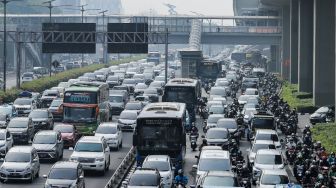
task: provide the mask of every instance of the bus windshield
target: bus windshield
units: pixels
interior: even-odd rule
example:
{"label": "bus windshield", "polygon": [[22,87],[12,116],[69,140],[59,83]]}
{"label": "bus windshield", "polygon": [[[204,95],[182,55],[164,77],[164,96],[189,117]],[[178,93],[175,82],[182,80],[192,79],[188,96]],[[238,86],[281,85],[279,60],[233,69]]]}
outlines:
{"label": "bus windshield", "polygon": [[81,92],[78,91],[74,92],[66,92],[64,96],[64,103],[69,103],[86,104],[97,104],[97,93],[95,92]]}
{"label": "bus windshield", "polygon": [[79,108],[65,107],[64,110],[64,121],[67,122],[91,122],[95,120],[96,114],[96,109],[94,108]]}
{"label": "bus windshield", "polygon": [[195,98],[195,89],[191,87],[189,88],[178,87],[174,87],[174,88],[169,87],[165,89],[166,101],[173,102],[178,102],[189,103],[194,103],[196,99]]}

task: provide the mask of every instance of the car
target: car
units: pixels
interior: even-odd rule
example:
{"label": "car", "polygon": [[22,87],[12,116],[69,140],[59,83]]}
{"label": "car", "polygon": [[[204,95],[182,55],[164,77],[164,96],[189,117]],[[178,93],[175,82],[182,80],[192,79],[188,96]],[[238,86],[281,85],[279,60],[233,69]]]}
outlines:
{"label": "car", "polygon": [[248,100],[251,96],[249,95],[241,95],[240,97],[239,95],[238,102],[241,107],[242,107],[246,104]]}
{"label": "car", "polygon": [[133,94],[134,92],[134,88],[136,84],[136,80],[135,79],[127,78],[129,79],[124,79],[122,83],[122,86],[127,86],[129,88],[130,94]]}
{"label": "car", "polygon": [[222,188],[235,187],[239,187],[238,184],[238,180],[236,176],[233,172],[223,171],[208,171],[200,177],[196,183],[196,185],[192,185],[189,187],[194,188],[202,187],[206,188],[211,187]]}
{"label": "car", "polygon": [[281,141],[283,140],[279,139],[278,133],[274,130],[264,129],[258,129],[256,132],[256,133],[253,139],[254,141],[261,140],[265,140],[274,142],[275,145],[277,149],[280,149],[282,146]]}
{"label": "car", "polygon": [[121,93],[117,94],[110,94],[109,97],[109,101],[111,108],[112,115],[120,115],[120,114],[125,108],[125,106],[127,102],[127,96],[126,96]]}
{"label": "car", "polygon": [[142,188],[140,187],[147,188],[163,188],[163,185],[161,177],[159,171],[155,169],[151,169],[139,168],[141,169],[136,169],[130,176],[129,181],[127,181],[123,184],[125,188],[125,183],[127,188]]}
{"label": "car", "polygon": [[149,88],[148,87],[145,83],[139,83],[135,86],[134,93],[134,97],[138,96],[143,94],[145,89]]}
{"label": "car", "polygon": [[174,169],[171,163],[171,158],[167,155],[148,155],[144,160],[142,164],[142,168],[155,169],[157,169],[159,172],[162,180],[163,186],[165,188],[171,188],[173,183],[174,177]]}
{"label": "car", "polygon": [[13,138],[9,131],[5,129],[0,129],[0,157],[5,157],[6,153],[8,152],[10,148],[12,148],[14,143]]}
{"label": "car", "polygon": [[231,171],[232,167],[230,159],[230,155],[228,151],[220,150],[204,150],[206,151],[201,151],[201,153],[199,157],[197,156],[199,159],[198,165],[193,165],[192,167],[195,172],[196,169],[196,182],[198,182],[198,179],[209,171]]}
{"label": "car", "polygon": [[118,124],[121,128],[123,130],[131,130],[133,131],[136,125],[136,122],[138,113],[136,111],[130,110],[125,110],[121,112],[118,122]]}
{"label": "car", "polygon": [[35,148],[31,146],[15,146],[10,149],[6,155],[5,159],[0,168],[0,181],[2,182],[10,180],[26,180],[32,183],[34,179],[39,177],[40,165],[38,156],[37,152]]}
{"label": "car", "polygon": [[272,149],[259,149],[256,154],[252,172],[252,181],[254,185],[260,176],[263,170],[270,169],[283,169],[285,166],[285,161],[282,155],[281,151]]}
{"label": "car", "polygon": [[223,102],[221,101],[217,101],[211,100],[207,102],[207,104],[206,108],[209,112],[210,110],[210,108],[214,105],[219,105],[224,107]]}
{"label": "car", "polygon": [[141,112],[145,105],[141,102],[137,101],[131,101],[133,102],[128,102],[125,107],[125,110],[133,110],[137,112],[139,114]]}
{"label": "car", "polygon": [[56,98],[58,99],[54,99],[50,105],[49,109],[49,113],[50,111],[52,115],[54,120],[62,121],[63,119],[63,99],[60,99]]}
{"label": "car", "polygon": [[56,90],[47,89],[49,90],[45,90],[42,95],[41,100],[41,107],[44,108],[49,108],[51,103],[54,99],[62,97],[61,96],[61,95],[59,91],[59,90],[54,89]]}
{"label": "car", "polygon": [[114,148],[118,150],[120,149],[118,148],[122,148],[122,143],[123,135],[120,127],[117,123],[107,122],[103,122],[105,123],[101,123],[97,128],[95,132],[95,136],[101,136],[105,138],[107,144],[110,148]]}
{"label": "car", "polygon": [[157,89],[148,88],[144,90],[143,96],[148,96],[151,102],[159,102],[159,95]]}
{"label": "car", "polygon": [[211,114],[219,114],[224,115],[225,113],[225,107],[221,105],[219,105],[213,104],[215,105],[211,105],[211,107],[209,109],[208,113]]}
{"label": "car", "polygon": [[[156,76],[155,79],[155,81],[161,81],[165,82],[165,76]],[[169,76],[167,79],[168,82],[169,78]]]}
{"label": "car", "polygon": [[145,106],[150,103],[150,100],[148,96],[136,96],[135,99],[135,101],[141,101],[144,105]]}
{"label": "car", "polygon": [[88,77],[89,79],[89,81],[97,81],[96,75],[94,73],[90,72],[91,73],[87,73],[83,74],[83,77]]}
{"label": "car", "polygon": [[217,126],[217,121],[222,118],[224,118],[224,115],[222,114],[210,114],[208,117],[207,121],[206,119],[206,127],[207,131],[209,129]]}
{"label": "car", "polygon": [[149,88],[153,88],[157,89],[158,94],[160,95],[164,94],[163,93],[165,82],[163,81],[152,81],[154,82],[150,83]]}
{"label": "car", "polygon": [[44,178],[46,178],[45,187],[68,187],[85,188],[84,172],[83,168],[81,164],[77,162],[65,161],[59,161],[52,166],[48,174],[49,175],[43,175]]}
{"label": "car", "polygon": [[22,85],[24,83],[30,82],[37,78],[34,74],[33,72],[26,72],[22,74],[21,81]]}
{"label": "car", "polygon": [[219,87],[215,86],[217,87],[212,87],[210,91],[210,99],[214,98],[215,97],[224,97],[228,96],[228,90],[224,87]]}
{"label": "car", "polygon": [[220,146],[224,149],[228,150],[229,148],[230,139],[231,139],[229,130],[226,128],[209,128],[206,133],[205,138],[207,141],[208,145]]}
{"label": "car", "polygon": [[6,129],[7,126],[10,120],[10,118],[8,114],[1,114],[0,112],[0,128],[2,129]]}
{"label": "car", "polygon": [[319,123],[332,122],[335,118],[335,107],[333,106],[325,106],[321,107],[312,114],[310,116],[310,123],[314,125],[317,123]]}
{"label": "car", "polygon": [[10,119],[14,117],[17,117],[18,113],[15,107],[13,106],[15,105],[4,104],[0,106],[0,114],[4,114],[8,115]]}
{"label": "car", "polygon": [[254,163],[255,157],[258,150],[263,149],[276,149],[276,147],[273,141],[267,140],[258,140],[254,141],[251,148],[247,150],[248,152],[247,159],[247,163],[251,168]]}
{"label": "car", "polygon": [[119,77],[119,76],[114,75],[112,76],[108,76],[106,82],[109,86],[110,89],[114,88],[113,87],[121,85],[121,81]]}
{"label": "car", "polygon": [[49,130],[53,129],[54,123],[53,116],[51,112],[47,109],[36,109],[32,111],[31,111],[28,117],[32,119],[34,127],[35,132],[37,132],[40,130]]}
{"label": "car", "polygon": [[258,89],[254,88],[246,88],[245,93],[244,91],[244,95],[250,95],[255,96],[253,95],[258,96],[259,96],[259,94]]}
{"label": "car", "polygon": [[14,143],[23,142],[27,144],[29,143],[29,142],[34,136],[35,131],[34,128],[32,121],[32,119],[27,117],[15,117],[17,118],[13,118],[9,123],[6,129],[11,133],[13,137]]}
{"label": "car", "polygon": [[75,126],[74,125],[61,123],[62,124],[55,124],[54,128],[52,129],[55,131],[57,131],[61,133],[61,136],[63,141],[64,147],[74,147],[76,143],[79,138],[79,135],[77,131]]}
{"label": "car", "polygon": [[29,114],[32,110],[37,108],[35,101],[31,98],[17,98],[14,102],[13,104],[18,113],[18,116],[28,116]]}
{"label": "car", "polygon": [[40,161],[41,159],[46,160],[50,160],[53,162],[63,158],[63,150],[64,146],[62,138],[60,132],[51,130],[46,130],[48,131],[39,131],[39,132],[35,134],[32,145],[37,151]]}
{"label": "car", "polygon": [[286,170],[284,169],[278,170],[277,168],[276,170],[272,169],[273,170],[263,170],[261,175],[260,180],[257,181],[257,188],[272,188],[279,184],[284,184],[287,186],[289,182],[290,184],[289,176]]}
{"label": "car", "polygon": [[52,90],[57,90],[58,91],[61,98],[65,97],[64,96],[65,88],[63,87],[53,87],[49,89]]}
{"label": "car", "polygon": [[80,138],[76,144],[76,145],[73,152],[70,157],[70,161],[78,162],[82,164],[84,170],[89,170],[100,171],[103,176],[107,170],[108,171],[110,164],[110,151],[109,146],[108,146],[104,137],[98,136],[85,136],[81,138]]}

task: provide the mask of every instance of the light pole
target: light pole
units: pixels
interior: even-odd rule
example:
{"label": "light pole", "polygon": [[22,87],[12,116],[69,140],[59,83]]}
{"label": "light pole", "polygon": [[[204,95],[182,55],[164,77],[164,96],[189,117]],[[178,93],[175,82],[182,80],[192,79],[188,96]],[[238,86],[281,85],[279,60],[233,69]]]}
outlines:
{"label": "light pole", "polygon": [[[104,39],[103,48],[103,64],[107,64],[107,39],[105,35]],[[98,13],[101,14],[102,14],[103,22],[103,30],[105,33],[105,20],[104,22],[105,18],[105,13],[109,10],[104,10]]]}
{"label": "light pole", "polygon": [[7,5],[8,3],[14,1],[18,1],[16,0],[1,0],[0,2],[3,4],[4,8],[4,21],[3,19],[4,25],[4,33],[3,50],[3,90],[6,91],[6,75],[7,69],[6,71],[7,65],[7,39],[6,22],[6,13]]}

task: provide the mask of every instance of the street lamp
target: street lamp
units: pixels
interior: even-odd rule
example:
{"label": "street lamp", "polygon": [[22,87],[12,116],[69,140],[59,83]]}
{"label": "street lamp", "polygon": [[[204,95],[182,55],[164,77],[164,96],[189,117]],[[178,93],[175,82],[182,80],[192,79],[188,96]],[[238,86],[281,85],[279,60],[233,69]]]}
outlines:
{"label": "street lamp", "polygon": [[6,74],[7,70],[6,72],[7,62],[7,39],[6,22],[6,14],[7,4],[10,2],[15,1],[19,1],[17,0],[0,0],[1,4],[2,3],[4,7],[4,21],[3,19],[4,25],[4,35],[3,52],[3,90],[6,91]]}
{"label": "street lamp", "polygon": [[[103,44],[103,63],[106,64],[107,64],[107,39],[105,34],[104,40],[105,42]],[[109,10],[104,10],[98,13],[101,14],[102,14],[103,22],[103,31],[105,31],[105,20],[104,22],[105,18],[105,13]]]}

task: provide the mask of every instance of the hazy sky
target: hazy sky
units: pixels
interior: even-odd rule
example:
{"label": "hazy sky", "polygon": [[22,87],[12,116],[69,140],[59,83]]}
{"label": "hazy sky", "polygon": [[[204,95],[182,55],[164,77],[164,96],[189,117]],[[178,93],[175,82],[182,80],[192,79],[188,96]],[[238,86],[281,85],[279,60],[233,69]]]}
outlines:
{"label": "hazy sky", "polygon": [[190,11],[197,12],[206,15],[233,15],[233,9],[232,0],[121,0],[124,14],[138,14],[146,12],[149,12],[150,9],[154,9],[158,14],[168,14],[168,7],[165,6],[164,3],[168,3],[176,6],[176,11],[180,14],[185,14],[194,15]]}

